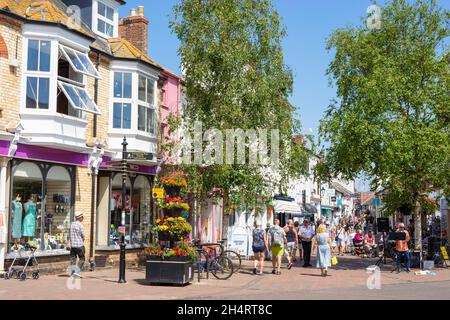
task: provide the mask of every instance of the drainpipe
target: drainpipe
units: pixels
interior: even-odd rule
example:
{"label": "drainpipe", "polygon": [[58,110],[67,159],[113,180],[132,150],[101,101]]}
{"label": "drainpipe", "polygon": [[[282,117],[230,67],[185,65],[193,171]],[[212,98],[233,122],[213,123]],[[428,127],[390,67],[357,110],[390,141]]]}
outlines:
{"label": "drainpipe", "polygon": [[92,185],[91,206],[91,215],[90,236],[90,242],[89,263],[89,270],[94,272],[95,268],[95,263],[93,255],[94,247],[94,231],[95,215],[94,217],[95,211],[95,186],[96,174],[96,170],[93,165],[91,171]]}
{"label": "drainpipe", "polygon": [[[97,173],[98,175],[98,167],[92,164],[91,171],[92,184],[91,189],[91,215],[90,236],[90,240],[89,263],[89,271],[95,271],[94,250],[94,234],[95,212],[95,204],[96,186],[95,188]],[[96,77],[94,85],[94,100],[95,104],[98,104],[98,80]],[[93,138],[97,138],[97,114],[94,114],[93,123]],[[97,71],[99,70],[100,58],[100,54],[98,51],[96,57],[96,62],[95,67]],[[95,148],[97,150],[97,142]]]}
{"label": "drainpipe", "polygon": [[[98,78],[95,79],[94,90],[94,101],[97,105],[98,103]],[[97,136],[97,114],[94,114],[93,123],[93,137],[96,138]],[[97,52],[96,62],[95,67],[97,71],[99,70],[100,60],[100,54],[101,53]]]}

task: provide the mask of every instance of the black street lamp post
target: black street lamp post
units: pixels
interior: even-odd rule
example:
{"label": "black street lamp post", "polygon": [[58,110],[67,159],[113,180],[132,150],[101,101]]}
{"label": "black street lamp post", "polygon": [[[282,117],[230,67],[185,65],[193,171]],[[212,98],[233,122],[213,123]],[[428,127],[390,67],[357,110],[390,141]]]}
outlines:
{"label": "black street lamp post", "polygon": [[123,148],[122,157],[122,202],[121,223],[120,252],[119,275],[119,283],[126,283],[125,276],[125,266],[126,262],[125,257],[125,250],[126,246],[125,241],[125,221],[126,199],[126,190],[127,168],[127,144],[126,137],[124,137],[122,144]]}

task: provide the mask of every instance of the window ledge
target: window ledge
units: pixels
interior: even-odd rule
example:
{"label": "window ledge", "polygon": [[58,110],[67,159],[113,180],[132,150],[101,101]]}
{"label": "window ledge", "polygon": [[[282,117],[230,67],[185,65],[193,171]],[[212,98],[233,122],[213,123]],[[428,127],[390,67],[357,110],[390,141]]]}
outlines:
{"label": "window ledge", "polygon": [[42,119],[42,118],[51,120],[62,121],[69,123],[72,122],[72,124],[79,125],[87,125],[87,120],[85,120],[71,116],[59,113],[52,112],[48,112],[32,111],[27,110],[20,113],[22,117],[29,118],[29,119],[38,118]]}
{"label": "window ledge", "polygon": [[[63,249],[52,249],[54,250],[36,251],[35,252],[35,256],[38,257],[45,257],[64,256],[69,256],[70,254],[69,250]],[[7,260],[11,260],[15,258],[16,257],[16,253],[9,253],[5,255],[5,259]],[[31,252],[29,251],[24,251],[26,252],[21,252],[21,256],[19,256],[18,259],[21,257],[23,258],[27,258],[29,257]]]}
{"label": "window ledge", "polygon": [[156,135],[131,129],[111,129],[108,133],[109,135],[114,136],[123,136],[125,132],[126,133],[128,137],[132,137],[146,140],[150,141],[154,141],[156,139]]}

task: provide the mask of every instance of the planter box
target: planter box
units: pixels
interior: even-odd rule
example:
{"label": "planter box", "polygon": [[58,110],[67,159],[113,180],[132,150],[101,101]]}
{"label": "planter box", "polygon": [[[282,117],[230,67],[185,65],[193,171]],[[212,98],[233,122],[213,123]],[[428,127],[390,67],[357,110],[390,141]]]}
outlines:
{"label": "planter box", "polygon": [[183,285],[187,284],[193,280],[194,272],[193,263],[185,257],[172,257],[164,259],[158,256],[148,256],[146,262],[146,281],[151,284],[172,284]]}

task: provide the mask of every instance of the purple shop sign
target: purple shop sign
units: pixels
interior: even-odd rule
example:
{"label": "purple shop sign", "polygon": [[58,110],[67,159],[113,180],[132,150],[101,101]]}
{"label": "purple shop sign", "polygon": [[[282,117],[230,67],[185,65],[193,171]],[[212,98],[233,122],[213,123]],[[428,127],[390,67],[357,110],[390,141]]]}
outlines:
{"label": "purple shop sign", "polygon": [[[88,154],[56,149],[33,145],[19,144],[14,157],[24,159],[43,161],[59,163],[72,165],[85,166],[89,166],[89,159],[90,155]],[[156,174],[156,166],[136,165],[136,169],[135,172],[145,174]],[[0,140],[0,155],[8,155],[10,143],[9,141]],[[103,156],[103,161],[101,165],[102,168],[108,167],[112,157]]]}

